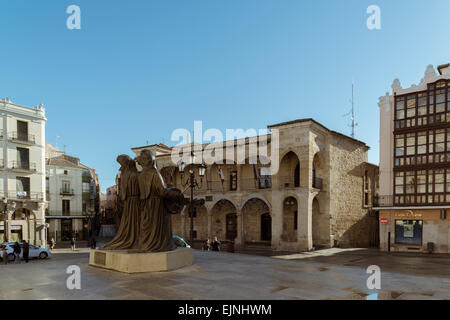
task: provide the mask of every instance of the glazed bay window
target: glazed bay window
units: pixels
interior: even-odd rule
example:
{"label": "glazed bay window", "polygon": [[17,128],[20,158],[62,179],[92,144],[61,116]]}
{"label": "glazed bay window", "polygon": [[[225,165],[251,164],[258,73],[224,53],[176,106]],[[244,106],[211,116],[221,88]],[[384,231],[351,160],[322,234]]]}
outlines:
{"label": "glazed bay window", "polygon": [[405,204],[408,204],[415,203],[415,183],[416,185],[415,172],[413,171],[409,171],[405,172],[405,187],[404,185],[405,193]]}
{"label": "glazed bay window", "polygon": [[401,129],[405,127],[405,98],[403,97],[397,97],[396,99],[395,112],[396,110],[395,119],[395,128],[397,129]]}
{"label": "glazed bay window", "polygon": [[446,204],[450,203],[450,169],[439,168],[441,169],[399,171],[395,172],[394,183],[394,199],[396,205],[406,205],[417,204],[426,205]]}
{"label": "glazed bay window", "polygon": [[427,185],[427,181],[426,179],[427,175],[427,171],[425,170],[419,170],[421,171],[417,171],[416,178],[416,184],[417,182],[416,189],[417,194],[416,197],[416,201],[418,204],[422,204],[426,203],[427,199],[426,200]]}
{"label": "glazed bay window", "polygon": [[416,110],[416,94],[411,94],[413,95],[408,95],[407,99],[406,108],[407,106],[406,113],[406,127],[413,127],[417,124],[415,124]]}
{"label": "glazed bay window", "polygon": [[404,137],[406,137],[402,134],[398,135],[396,135],[395,140],[395,166],[403,166],[404,164],[405,146]]}
{"label": "glazed bay window", "polygon": [[403,204],[404,202],[404,179],[405,173],[403,172],[395,172],[395,184],[394,188],[395,198],[395,204]]}

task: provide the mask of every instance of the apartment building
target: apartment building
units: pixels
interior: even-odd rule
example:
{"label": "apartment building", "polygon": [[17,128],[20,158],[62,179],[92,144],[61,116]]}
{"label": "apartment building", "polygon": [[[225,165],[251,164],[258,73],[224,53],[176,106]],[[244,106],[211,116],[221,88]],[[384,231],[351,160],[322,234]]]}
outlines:
{"label": "apartment building", "polygon": [[49,143],[46,144],[46,188],[48,203],[46,211],[46,218],[49,225],[48,233],[48,237],[53,237],[57,241],[69,241],[73,235],[79,240],[89,240],[90,231],[92,227],[93,219],[100,209],[100,199],[98,178],[94,170],[82,164],[78,158],[69,155],[56,149]]}
{"label": "apartment building", "polygon": [[450,71],[449,64],[439,66],[436,71],[432,65],[428,66],[419,84],[404,89],[399,80],[395,79],[392,85],[392,93],[387,93],[379,99],[380,117],[380,194],[378,208],[380,212],[380,241],[382,250],[395,251],[429,251],[444,253],[450,252],[450,104]]}
{"label": "apartment building", "polygon": [[24,240],[36,245],[46,245],[45,202],[45,125],[47,120],[45,116],[45,110],[42,105],[31,108],[13,103],[9,98],[0,99],[0,111],[2,119],[0,125],[1,157],[0,161],[1,171],[0,180],[1,208],[2,218],[0,222],[0,240],[5,241],[20,241]]}
{"label": "apartment building", "polygon": [[[223,154],[238,154],[241,145],[245,147],[245,163],[220,160],[206,166],[205,176],[200,178],[198,170],[193,170],[199,185],[194,192],[195,199],[205,199],[204,204],[198,207],[193,216],[193,235],[196,240],[204,240],[216,236],[221,240],[234,241],[236,247],[265,246],[274,250],[305,251],[336,246],[378,246],[378,220],[372,209],[374,197],[377,193],[378,167],[367,162],[369,148],[365,143],[331,130],[312,119],[302,119],[267,126],[271,133],[262,137],[270,151],[275,141],[273,131],[277,131],[278,156],[279,170],[272,174],[269,161],[259,154],[257,161],[249,161],[249,139],[237,139],[224,146]],[[189,196],[189,191],[184,184],[191,167],[187,166],[183,175],[179,170],[178,164],[171,159],[172,148],[162,144],[131,148],[136,155],[146,149],[154,151],[161,174],[168,187],[176,187]],[[181,214],[171,216],[173,233],[189,240],[190,232],[190,216],[186,207]],[[206,151],[207,145],[195,145],[196,150]]]}

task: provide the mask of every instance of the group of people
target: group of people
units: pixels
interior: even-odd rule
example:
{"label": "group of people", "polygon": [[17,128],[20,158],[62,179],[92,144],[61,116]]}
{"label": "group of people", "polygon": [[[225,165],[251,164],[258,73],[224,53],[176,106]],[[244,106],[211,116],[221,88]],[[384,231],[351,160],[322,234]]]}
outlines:
{"label": "group of people", "polygon": [[[25,260],[27,264],[29,260],[29,244],[24,240],[23,240],[22,244],[22,248],[18,241],[15,242],[13,247],[14,259],[15,263],[20,263],[20,255],[22,252],[22,256],[24,260]],[[8,255],[6,245],[2,250],[2,256],[3,262],[4,264],[8,264],[9,260],[9,256]]]}
{"label": "group of people", "polygon": [[220,251],[220,248],[221,244],[217,237],[214,237],[213,243],[212,241],[211,243],[209,239],[207,239],[204,243],[204,244],[202,248],[203,251]]}

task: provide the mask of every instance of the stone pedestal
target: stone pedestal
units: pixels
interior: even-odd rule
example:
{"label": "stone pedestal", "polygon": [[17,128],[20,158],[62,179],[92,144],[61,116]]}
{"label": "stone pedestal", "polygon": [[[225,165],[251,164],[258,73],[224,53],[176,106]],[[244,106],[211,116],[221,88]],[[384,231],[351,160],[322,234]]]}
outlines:
{"label": "stone pedestal", "polygon": [[89,265],[102,268],[128,273],[156,272],[163,271],[169,271],[192,265],[194,261],[194,253],[192,248],[177,248],[176,250],[164,252],[137,253],[127,250],[91,250],[90,252]]}

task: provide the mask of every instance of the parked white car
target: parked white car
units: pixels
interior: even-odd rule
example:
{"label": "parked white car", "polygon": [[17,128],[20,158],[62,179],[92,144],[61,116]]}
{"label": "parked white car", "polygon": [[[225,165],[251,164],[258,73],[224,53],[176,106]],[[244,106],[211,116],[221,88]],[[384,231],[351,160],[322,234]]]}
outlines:
{"label": "parked white car", "polygon": [[[51,251],[47,249],[42,247],[29,244],[29,259],[37,258],[41,259],[45,259],[51,256]],[[0,249],[2,249],[6,247],[9,258],[10,256],[10,261],[14,261],[15,259],[14,250],[14,246],[15,242],[6,242],[8,243],[3,243],[0,245]],[[22,243],[19,243],[21,247],[21,251],[20,258],[24,259],[23,258],[23,254]],[[0,259],[2,258],[1,256]]]}

